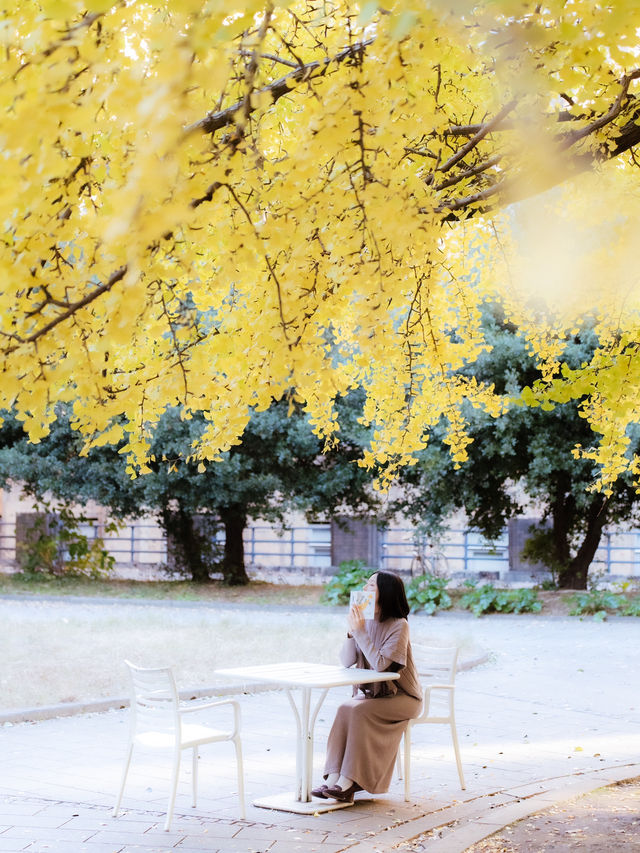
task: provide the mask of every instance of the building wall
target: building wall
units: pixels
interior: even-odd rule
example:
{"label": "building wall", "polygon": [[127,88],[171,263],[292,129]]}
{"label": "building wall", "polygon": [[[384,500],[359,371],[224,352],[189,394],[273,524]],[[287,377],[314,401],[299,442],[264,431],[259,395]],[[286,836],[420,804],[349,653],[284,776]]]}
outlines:
{"label": "building wall", "polygon": [[[497,542],[487,542],[479,533],[467,530],[465,516],[460,513],[451,517],[447,531],[435,545],[416,541],[416,531],[400,518],[383,529],[372,523],[345,519],[308,523],[303,513],[290,513],[282,526],[256,521],[250,522],[245,533],[246,563],[254,576],[265,577],[277,573],[283,578],[302,573],[320,579],[331,575],[335,566],[346,560],[361,560],[365,565],[408,574],[420,574],[427,570],[460,577],[475,576],[525,583],[539,581],[542,567],[531,567],[519,558],[526,530],[533,519],[516,519]],[[120,575],[132,577],[157,577],[156,567],[167,562],[166,543],[162,529],[153,517],[143,518],[121,526],[114,534],[104,530],[109,518],[106,509],[92,502],[81,511],[96,522],[85,534],[102,536],[106,547],[115,558]],[[592,570],[625,578],[640,576],[640,530],[611,529],[605,534]],[[18,487],[14,486],[0,493],[0,565],[6,568],[15,565],[15,524],[17,514],[34,512],[34,502],[22,496]]]}

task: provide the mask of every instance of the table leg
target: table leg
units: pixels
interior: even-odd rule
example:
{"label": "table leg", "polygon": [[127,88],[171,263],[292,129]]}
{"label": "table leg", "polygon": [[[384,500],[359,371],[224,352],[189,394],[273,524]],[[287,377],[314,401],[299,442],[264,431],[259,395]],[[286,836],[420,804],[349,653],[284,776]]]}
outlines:
{"label": "table leg", "polygon": [[303,694],[308,694],[308,697],[303,695],[303,729],[305,741],[303,749],[301,801],[311,802],[311,791],[312,787],[314,730],[318,713],[328,692],[328,689],[323,689],[318,699],[312,714],[310,717],[311,701],[311,689],[305,689]]}
{"label": "table leg", "polygon": [[354,803],[343,803],[333,800],[313,800],[311,796],[313,765],[313,750],[314,730],[317,716],[329,689],[323,689],[312,711],[311,706],[311,688],[304,687],[301,694],[300,707],[297,705],[291,688],[286,690],[295,717],[297,730],[296,745],[296,793],[270,796],[254,801],[254,806],[305,814],[321,813],[347,807]]}
{"label": "table leg", "polygon": [[[310,690],[303,690],[302,705],[302,716],[293,696],[291,689],[286,689],[287,696],[293,711],[296,724],[296,798],[299,802],[303,800],[303,759],[304,743],[306,736],[306,730],[309,724],[304,722],[304,707],[306,698],[307,710],[307,721],[308,719],[308,707],[310,696]],[[304,798],[307,802],[309,797]]]}

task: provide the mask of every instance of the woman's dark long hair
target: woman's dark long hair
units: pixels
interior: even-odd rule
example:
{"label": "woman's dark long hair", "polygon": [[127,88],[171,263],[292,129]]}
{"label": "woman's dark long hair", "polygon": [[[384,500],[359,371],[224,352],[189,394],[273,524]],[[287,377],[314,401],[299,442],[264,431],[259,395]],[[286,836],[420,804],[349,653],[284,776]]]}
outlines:
{"label": "woman's dark long hair", "polygon": [[379,621],[383,622],[391,618],[406,618],[410,612],[410,608],[407,600],[404,583],[398,575],[384,571],[378,571],[376,574],[376,579],[378,594]]}

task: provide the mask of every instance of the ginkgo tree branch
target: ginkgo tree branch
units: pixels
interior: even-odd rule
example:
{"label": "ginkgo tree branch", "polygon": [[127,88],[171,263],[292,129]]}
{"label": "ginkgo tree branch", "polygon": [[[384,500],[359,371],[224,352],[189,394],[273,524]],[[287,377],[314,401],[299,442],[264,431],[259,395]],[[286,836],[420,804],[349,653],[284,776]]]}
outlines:
{"label": "ginkgo tree branch", "polygon": [[234,189],[229,185],[225,185],[227,190],[244,215],[256,239],[261,246],[263,257],[271,278],[275,285],[278,301],[278,306],[281,325],[284,337],[290,349],[291,343],[288,334],[288,328],[289,324],[284,317],[284,309],[282,291],[282,287],[273,262],[263,245],[259,234],[248,210],[238,197]]}
{"label": "ginkgo tree branch", "polygon": [[457,174],[453,175],[434,185],[435,191],[441,191],[469,177],[473,177],[499,164],[502,158],[498,155],[496,155],[475,166]]}
{"label": "ginkgo tree branch", "polygon": [[[262,100],[259,96],[268,94],[273,103],[300,85],[327,74],[349,59],[362,59],[375,40],[371,38],[352,44],[330,57],[297,66],[289,73],[260,88],[253,88],[260,59],[276,60],[276,56],[260,54],[260,47],[270,21],[269,6],[264,17],[257,46],[253,52],[245,77],[246,91],[241,99],[225,109],[210,113],[183,130],[185,137],[198,132],[212,135],[223,128],[238,124],[239,114],[245,122],[256,108],[253,104]],[[631,112],[630,118],[622,128],[611,134],[608,145],[600,145],[573,155],[566,160],[564,178],[582,171],[600,161],[618,156],[640,142],[640,112],[635,97],[628,92],[632,81],[640,78],[640,68],[621,77],[619,92],[609,110],[583,127],[561,135],[553,142],[558,152],[571,148],[579,141],[593,135],[613,123],[625,112]],[[436,166],[425,182],[438,193],[461,182],[481,176],[502,160],[500,155],[485,157],[473,165],[465,164],[465,158],[477,151],[481,142],[492,134],[503,133],[516,126],[514,121],[504,121],[516,108],[516,102],[511,100],[501,108],[495,116],[482,123],[452,126],[442,132],[445,137],[470,136],[469,140],[446,161]],[[458,197],[443,199],[434,207],[446,222],[457,219],[459,210],[469,215],[485,212],[489,208],[482,203],[492,200],[492,207],[520,200],[536,191],[522,177],[506,172],[489,178],[494,183]],[[124,278],[127,268],[123,266],[117,270],[102,284],[95,287],[82,299],[68,303],[56,300],[60,313],[30,335],[22,337],[15,334],[5,335],[18,343],[4,351],[12,353],[20,344],[33,343],[106,292]],[[192,209],[211,199],[221,184],[215,181],[203,195],[191,202]],[[282,296],[275,272],[267,256],[267,263],[277,287],[283,329],[286,337],[287,324],[282,315]],[[585,116],[574,116],[565,110],[556,116],[557,123],[582,120]],[[432,153],[407,146],[405,151],[432,158]],[[442,181],[435,185],[434,174],[452,172]],[[88,15],[80,26],[90,26],[96,18]],[[54,303],[49,297],[42,305]]]}
{"label": "ginkgo tree branch", "polygon": [[[251,106],[251,94],[259,96],[268,93],[274,102],[300,84],[328,72],[332,63],[338,65],[349,58],[362,57],[366,48],[376,40],[372,38],[347,47],[333,57],[301,65],[296,70],[245,96],[232,106],[208,115],[184,129],[187,135],[197,131],[211,134],[236,122],[240,110],[245,120],[255,108]],[[486,122],[467,125],[453,125],[444,131],[445,136],[473,136],[443,164],[434,167],[436,172],[447,172],[460,163],[490,134],[515,128],[516,124],[504,120],[516,107],[516,100],[511,100],[501,108],[497,114]],[[596,133],[618,118],[625,107],[635,101],[628,91],[631,82],[640,77],[639,68],[620,79],[620,90],[613,105],[607,113],[584,127],[563,135],[560,141],[560,148],[570,148],[578,141]],[[635,114],[631,120],[611,141],[616,144],[607,149],[595,151],[590,161],[583,153],[567,166],[567,175],[577,173],[602,160],[617,156],[637,144],[640,136]],[[498,195],[507,188],[505,181],[461,197],[442,201],[436,208],[436,212],[449,211],[448,219],[454,218],[450,214]],[[477,164],[449,177],[433,188],[439,191],[482,173],[499,161],[493,156],[481,164]],[[580,119],[565,110],[555,116],[558,123]],[[429,157],[434,155],[427,151],[423,152],[408,146],[406,152]],[[427,184],[433,184],[433,173],[427,179]],[[520,199],[513,197],[509,202]]]}
{"label": "ginkgo tree branch", "polygon": [[[274,102],[292,90],[293,86],[325,74],[331,63],[339,63],[362,54],[366,47],[373,43],[373,38],[345,48],[333,57],[307,64],[282,77],[260,90],[260,94],[269,91]],[[241,111],[245,120],[253,111],[251,104],[251,85],[257,69],[257,59],[259,55],[256,51],[252,57],[251,67],[248,71],[248,86],[246,95],[231,107],[215,113],[210,114],[200,121],[184,129],[186,135],[197,131],[212,133],[237,121],[238,111]],[[125,277],[127,267],[123,266],[112,274],[106,282],[93,290],[82,299],[69,304],[62,312],[36,331],[27,337],[11,336],[18,343],[4,351],[8,354],[14,351],[20,344],[33,343],[110,289]],[[194,209],[204,202],[212,199],[215,192],[222,185],[216,181],[207,190],[203,196],[190,202]],[[282,314],[281,292],[277,277],[267,256],[267,262],[272,278],[276,283],[283,328],[286,336],[287,325]],[[263,33],[268,25],[268,13],[265,17],[266,22],[263,26]]]}
{"label": "ginkgo tree branch", "polygon": [[[495,197],[496,206],[514,203],[553,185],[587,170],[596,164],[620,155],[640,142],[640,109],[634,96],[630,96],[628,91],[631,81],[640,78],[639,68],[621,78],[619,92],[613,104],[603,116],[589,123],[586,127],[562,134],[550,140],[550,149],[559,158],[563,156],[562,169],[557,169],[553,178],[541,187],[539,183],[528,180],[526,175],[505,174],[499,182],[467,195],[442,201],[436,208],[437,213],[447,212],[445,219],[451,221],[457,219],[455,212],[461,210],[470,215],[472,206],[477,213],[486,212],[487,208],[479,204]],[[609,140],[616,145],[603,144],[574,153],[568,158],[562,155],[581,140],[593,135],[613,123],[625,109],[632,112],[630,120]],[[482,132],[491,124],[496,125],[495,120],[482,125],[458,126],[457,130],[465,135],[475,129],[474,137],[460,149],[467,155],[486,134]],[[453,185],[467,177],[472,176],[473,170],[468,170],[440,184],[441,188]],[[567,121],[566,112],[557,117],[557,121]],[[483,162],[481,172],[487,167]]]}
{"label": "ginkgo tree branch", "polygon": [[480,141],[493,131],[498,129],[503,119],[515,108],[517,101],[512,99],[504,106],[500,110],[494,118],[482,125],[470,140],[442,165],[436,167],[436,171],[446,172],[459,162],[478,145]]}
{"label": "ginkgo tree branch", "polygon": [[[470,213],[486,212],[486,208],[479,207],[480,203],[501,195],[504,203],[515,203],[534,192],[523,183],[517,193],[515,179],[505,179],[479,191],[457,198],[445,200],[435,207],[435,212],[443,214],[443,220],[451,222],[459,219],[458,212],[475,207]],[[584,152],[578,157],[573,158],[573,170],[567,170],[566,177],[587,170],[597,162],[616,157],[640,143],[640,107],[638,107],[630,119],[613,139],[615,145],[607,149],[600,148],[592,152]],[[114,272],[104,284],[95,288],[82,299],[67,305],[64,311],[29,336],[23,338],[14,334],[10,336],[17,344],[4,350],[6,354],[13,352],[20,344],[33,343],[109,290],[124,278],[128,268],[124,266]],[[500,158],[495,156],[480,164],[448,178],[433,188],[440,191],[465,179],[477,175],[498,163]],[[194,208],[210,200],[222,184],[214,182],[203,196],[190,202]],[[483,125],[466,126],[476,128],[475,138],[478,142],[488,134],[482,132]],[[233,112],[239,107],[239,103],[232,111],[224,111],[226,123],[230,123]],[[609,123],[621,113],[619,109],[614,115],[609,111]],[[282,318],[283,328],[286,334],[287,323]],[[640,76],[640,72],[633,75],[634,79]],[[278,296],[281,301],[281,294],[278,286]]]}
{"label": "ginkgo tree branch", "polygon": [[[241,108],[238,113],[241,117],[243,126],[249,117],[251,112],[251,97],[254,86],[254,82],[260,63],[260,49],[266,36],[270,24],[273,8],[269,5],[266,10],[258,33],[257,44],[250,56],[250,60],[245,73],[245,87],[246,89]],[[237,121],[238,132],[240,132],[240,125]]]}
{"label": "ginkgo tree branch", "polygon": [[61,323],[71,317],[76,313],[110,290],[126,276],[127,266],[123,265],[117,270],[102,284],[96,286],[81,299],[68,304],[65,310],[46,324],[38,329],[30,335],[23,337],[13,334],[7,336],[17,341],[17,344],[4,350],[4,354],[9,354],[17,349],[19,345],[24,344],[34,343]]}
{"label": "ginkgo tree branch", "polygon": [[[351,58],[355,58],[360,55],[375,41],[371,38],[354,44],[340,51],[332,57],[327,58],[302,65],[295,70],[259,89],[253,90],[255,95],[271,95],[273,104],[283,96],[288,94],[299,84],[308,82],[313,79],[326,74],[332,64],[339,64]],[[199,131],[210,134],[236,123],[238,111],[244,107],[246,102],[246,96],[230,106],[221,111],[211,112],[198,121],[188,126],[184,130],[185,136]],[[249,105],[249,112],[253,112],[256,108]]]}
{"label": "ginkgo tree branch", "polygon": [[[42,51],[41,58],[47,58],[53,55],[57,50],[74,42],[80,32],[85,29],[90,29],[96,21],[102,17],[103,13],[95,12],[97,13],[85,13],[78,22],[68,27],[61,37],[56,41],[50,44],[47,48]],[[16,76],[24,71],[32,65],[32,62],[28,61],[22,63],[16,71]]]}
{"label": "ginkgo tree branch", "polygon": [[615,101],[608,112],[585,127],[570,132],[566,137],[566,146],[572,145],[577,141],[598,131],[614,120],[622,111],[624,104],[628,97],[628,91],[630,83],[635,79],[640,78],[640,69],[637,69],[629,74],[623,76],[620,81],[620,91],[617,96]]}
{"label": "ginkgo tree branch", "polygon": [[[501,180],[488,187],[471,194],[442,201],[436,208],[437,213],[449,212],[444,216],[447,221],[457,220],[456,211],[464,211],[469,214],[473,205],[475,214],[486,212],[488,208],[478,204],[495,197],[495,206],[502,206],[520,201],[554,185],[562,180],[566,180],[588,170],[597,164],[614,158],[640,144],[640,107],[636,107],[632,117],[610,141],[615,145],[601,145],[575,153],[569,158],[564,157],[562,165],[562,178],[557,178],[560,170],[550,171],[551,179],[542,184],[528,180],[526,175],[515,175],[507,173]],[[564,136],[550,143],[551,151],[555,146],[558,156],[563,153]],[[590,134],[607,125],[598,122],[592,122]],[[620,114],[620,109],[614,114],[609,110],[607,124]],[[574,144],[585,136],[576,135],[570,144]],[[452,180],[446,186],[453,185],[459,181]],[[459,175],[460,180],[467,175]]]}

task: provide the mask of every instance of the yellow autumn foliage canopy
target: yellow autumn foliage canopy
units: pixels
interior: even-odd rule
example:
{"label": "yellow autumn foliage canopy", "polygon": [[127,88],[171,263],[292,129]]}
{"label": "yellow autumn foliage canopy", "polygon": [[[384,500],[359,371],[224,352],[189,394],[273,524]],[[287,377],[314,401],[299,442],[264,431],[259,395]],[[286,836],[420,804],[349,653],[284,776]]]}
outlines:
{"label": "yellow autumn foliage canopy", "polygon": [[[34,441],[43,436],[62,402],[89,444],[125,440],[132,468],[144,462],[154,424],[168,405],[205,413],[210,426],[194,453],[205,463],[238,441],[252,411],[288,395],[305,406],[319,434],[330,439],[339,430],[333,401],[358,386],[366,392],[364,417],[374,430],[366,463],[407,464],[425,444],[431,427],[445,417],[453,457],[465,461],[467,404],[499,414],[502,404],[492,388],[470,380],[468,367],[486,346],[480,324],[481,304],[496,300],[525,332],[546,377],[536,393],[555,399],[579,398],[601,441],[588,452],[603,466],[605,484],[628,465],[626,431],[640,404],[637,227],[640,204],[640,172],[632,148],[640,139],[640,11],[635,0],[600,3],[593,0],[394,0],[384,3],[199,0],[83,0],[9,0],[0,20],[2,47],[0,150],[0,408],[15,407]],[[562,366],[562,342],[589,316],[602,342],[591,364],[571,373]]]}

